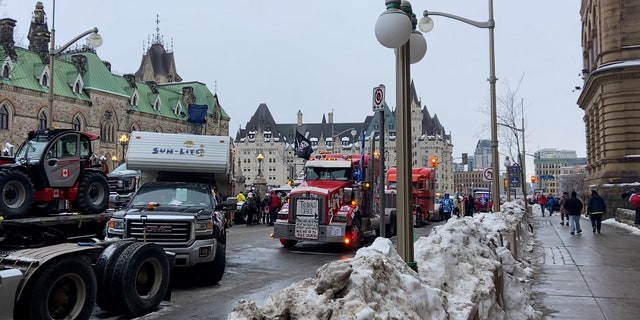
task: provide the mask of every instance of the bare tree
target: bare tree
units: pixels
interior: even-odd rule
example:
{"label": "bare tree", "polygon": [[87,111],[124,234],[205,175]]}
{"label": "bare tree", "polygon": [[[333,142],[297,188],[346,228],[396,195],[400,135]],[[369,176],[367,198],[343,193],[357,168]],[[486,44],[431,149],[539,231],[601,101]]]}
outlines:
{"label": "bare tree", "polygon": [[524,78],[524,73],[520,78],[515,89],[506,81],[506,92],[501,96],[497,97],[497,115],[498,134],[500,143],[499,147],[502,154],[507,155],[512,159],[512,163],[520,168],[519,173],[520,186],[523,194],[526,196],[527,191],[525,187],[527,182],[526,179],[526,171],[522,169],[522,163],[526,161],[525,147],[524,144],[526,138],[525,134],[524,111],[525,110],[524,99],[518,96],[518,92]]}

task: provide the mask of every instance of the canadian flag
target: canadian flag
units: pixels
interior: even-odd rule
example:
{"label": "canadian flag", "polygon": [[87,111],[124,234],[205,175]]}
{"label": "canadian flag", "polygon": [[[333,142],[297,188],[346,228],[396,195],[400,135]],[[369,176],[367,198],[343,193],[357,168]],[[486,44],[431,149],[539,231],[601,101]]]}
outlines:
{"label": "canadian flag", "polygon": [[61,176],[65,178],[70,176],[70,172],[69,169],[61,169]]}

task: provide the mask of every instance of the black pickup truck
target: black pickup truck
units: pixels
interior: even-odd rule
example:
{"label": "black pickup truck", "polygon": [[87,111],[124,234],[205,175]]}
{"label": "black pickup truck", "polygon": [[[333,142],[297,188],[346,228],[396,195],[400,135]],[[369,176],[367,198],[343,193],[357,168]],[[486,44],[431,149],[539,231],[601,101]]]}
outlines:
{"label": "black pickup truck", "polygon": [[140,185],[141,174],[140,170],[132,170],[127,168],[126,163],[124,163],[117,167],[110,173],[107,176],[110,194],[109,201],[109,207],[115,209],[121,208],[127,205]]}

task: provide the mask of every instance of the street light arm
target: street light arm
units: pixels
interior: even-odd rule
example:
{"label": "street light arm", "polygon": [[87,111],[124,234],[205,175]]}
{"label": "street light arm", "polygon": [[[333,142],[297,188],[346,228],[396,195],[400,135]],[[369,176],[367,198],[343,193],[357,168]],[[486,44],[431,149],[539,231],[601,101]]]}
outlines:
{"label": "street light arm", "polygon": [[99,28],[95,27],[94,28],[86,31],[80,34],[59,48],[54,50],[53,50],[51,54],[55,56],[59,54],[68,48],[73,44],[85,36],[86,36],[92,33],[98,33],[98,29]]}
{"label": "street light arm", "polygon": [[479,28],[495,28],[495,21],[491,19],[490,21],[482,22],[476,21],[448,13],[432,11],[424,10],[423,15],[424,17],[433,16],[442,16],[446,17],[466,23]]}

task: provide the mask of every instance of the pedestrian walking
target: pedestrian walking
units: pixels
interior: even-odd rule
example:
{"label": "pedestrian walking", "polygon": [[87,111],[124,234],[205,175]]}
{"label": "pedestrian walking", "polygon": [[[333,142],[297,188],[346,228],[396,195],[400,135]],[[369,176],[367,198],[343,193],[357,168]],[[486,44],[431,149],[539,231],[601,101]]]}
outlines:
{"label": "pedestrian walking", "polygon": [[554,212],[554,206],[556,205],[557,201],[553,194],[549,194],[549,195],[547,198],[547,200],[546,205],[549,212],[549,216],[553,216],[552,215]]}
{"label": "pedestrian walking", "polygon": [[569,196],[569,192],[563,192],[562,196],[559,202],[561,218],[561,225],[565,225],[565,217],[566,219],[566,224],[568,227],[569,223],[569,220],[566,209],[565,204]]}
{"label": "pedestrian walking", "polygon": [[589,215],[592,227],[593,233],[601,233],[601,227],[602,217],[605,212],[606,214],[606,206],[603,198],[598,193],[596,190],[592,190],[592,193],[588,200],[587,209],[587,214]]}
{"label": "pedestrian walking", "polygon": [[277,218],[277,214],[281,206],[281,202],[280,199],[275,192],[272,189],[271,194],[271,199],[269,207],[270,219],[269,226],[274,226],[274,224]]}
{"label": "pedestrian walking", "polygon": [[540,207],[543,218],[545,215],[545,208],[547,200],[544,194],[540,194],[537,199],[537,201]]}
{"label": "pedestrian walking", "polygon": [[466,201],[465,206],[465,216],[473,216],[473,215],[475,208],[475,200],[472,194],[469,194]]}
{"label": "pedestrian walking", "polygon": [[451,216],[453,209],[453,201],[450,197],[448,193],[445,193],[444,198],[441,203],[440,208],[442,210],[443,214],[443,220],[448,221],[451,217]]}
{"label": "pedestrian walking", "polygon": [[565,203],[565,207],[568,213],[570,230],[570,235],[579,234],[582,232],[580,225],[580,215],[583,209],[583,203],[577,198],[577,194],[575,191],[571,191],[571,196]]}

